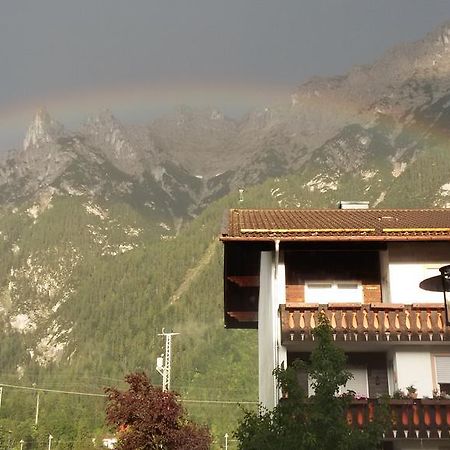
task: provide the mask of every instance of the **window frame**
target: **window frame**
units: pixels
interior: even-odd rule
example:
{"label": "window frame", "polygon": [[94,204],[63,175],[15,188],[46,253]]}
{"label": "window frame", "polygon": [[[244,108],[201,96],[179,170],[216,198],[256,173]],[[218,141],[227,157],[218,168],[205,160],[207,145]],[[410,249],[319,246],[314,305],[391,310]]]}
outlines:
{"label": "window frame", "polygon": [[[363,285],[361,280],[351,280],[333,279],[331,280],[305,280],[305,295],[304,293],[305,303],[317,303],[321,304],[336,303],[357,303],[364,304],[364,294]],[[329,292],[329,297],[326,301],[319,298],[319,300],[309,297],[314,290],[314,285],[330,285]],[[355,291],[358,298],[348,297],[348,293],[343,293],[344,289],[339,290],[339,285],[345,285],[356,285]]]}

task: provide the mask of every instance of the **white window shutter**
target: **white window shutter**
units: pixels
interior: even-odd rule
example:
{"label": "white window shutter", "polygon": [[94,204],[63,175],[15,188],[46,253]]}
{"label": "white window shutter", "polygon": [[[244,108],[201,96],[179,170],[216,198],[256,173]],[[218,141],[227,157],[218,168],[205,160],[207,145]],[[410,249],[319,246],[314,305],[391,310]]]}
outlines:
{"label": "white window shutter", "polygon": [[348,370],[353,374],[353,378],[349,380],[345,386],[341,388],[341,392],[344,393],[348,391],[353,391],[357,394],[362,395],[368,398],[368,376],[366,367],[349,367]]}
{"label": "white window shutter", "polygon": [[450,382],[450,356],[436,356],[435,358],[436,364],[436,368],[437,382],[440,383],[444,383],[449,384]]}

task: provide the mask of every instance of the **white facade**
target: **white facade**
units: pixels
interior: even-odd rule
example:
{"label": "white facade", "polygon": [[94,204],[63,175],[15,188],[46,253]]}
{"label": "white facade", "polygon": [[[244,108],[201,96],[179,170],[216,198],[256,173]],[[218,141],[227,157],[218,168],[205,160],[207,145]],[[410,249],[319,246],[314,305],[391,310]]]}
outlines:
{"label": "white facade", "polygon": [[387,282],[383,289],[389,289],[387,295],[383,295],[383,299],[393,303],[407,304],[420,303],[443,303],[442,293],[425,291],[419,288],[419,283],[424,279],[432,276],[439,275],[439,267],[450,263],[450,243],[417,242],[415,243],[392,243],[388,245],[388,249],[381,260],[382,267],[381,273],[387,273]]}
{"label": "white facade", "polygon": [[[390,243],[386,251],[381,252],[380,258],[383,301],[387,303],[402,304],[410,304],[443,303],[443,296],[441,292],[431,292],[420,289],[419,283],[426,278],[439,275],[439,268],[450,263],[450,243],[416,242],[414,243]],[[418,397],[432,397],[434,389],[439,389],[435,366],[434,355],[429,349],[422,350],[416,346],[413,351],[404,348],[400,349],[393,345],[392,356],[392,367],[389,375],[391,395],[395,390],[406,391],[407,387],[412,385],[416,388]],[[450,346],[436,347],[436,351],[450,357]]]}
{"label": "white facade", "polygon": [[277,404],[279,398],[279,394],[273,372],[275,368],[287,365],[287,353],[285,347],[281,345],[280,336],[279,304],[285,303],[285,271],[284,264],[277,256],[277,252],[261,252],[260,280],[260,290],[258,320],[259,371],[259,399],[262,404],[270,410]]}

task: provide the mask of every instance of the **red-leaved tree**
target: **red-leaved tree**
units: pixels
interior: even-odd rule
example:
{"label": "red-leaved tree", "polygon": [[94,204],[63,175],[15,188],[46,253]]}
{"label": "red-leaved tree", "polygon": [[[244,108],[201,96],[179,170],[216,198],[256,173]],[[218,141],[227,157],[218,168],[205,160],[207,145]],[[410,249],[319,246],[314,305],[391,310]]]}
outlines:
{"label": "red-leaved tree", "polygon": [[162,392],[160,387],[153,386],[145,373],[131,373],[124,378],[130,387],[125,392],[114,388],[105,388],[107,396],[106,419],[108,424],[114,426],[119,432],[119,436],[117,450],[150,450],[154,449],[179,450],[206,450],[210,448],[211,442],[211,436],[207,428],[198,425],[188,420],[186,416],[186,411],[180,403],[177,395],[173,392]]}

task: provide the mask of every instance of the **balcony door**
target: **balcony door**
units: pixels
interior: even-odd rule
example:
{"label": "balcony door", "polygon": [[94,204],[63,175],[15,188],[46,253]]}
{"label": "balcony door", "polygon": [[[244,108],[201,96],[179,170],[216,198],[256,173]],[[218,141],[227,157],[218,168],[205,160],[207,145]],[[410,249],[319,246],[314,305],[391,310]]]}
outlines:
{"label": "balcony door", "polygon": [[[349,370],[353,376],[346,384],[345,386],[341,386],[339,390],[339,395],[347,393],[348,391],[352,391],[355,395],[365,397],[369,397],[368,371],[366,366],[350,366],[346,369]],[[314,390],[312,386],[312,379],[308,374],[308,395],[310,396],[314,395]]]}
{"label": "balcony door", "polygon": [[363,366],[351,366],[347,369],[353,374],[353,378],[348,381],[345,386],[341,387],[340,393],[345,393],[349,391],[355,392],[356,396],[369,397],[369,393],[368,374],[367,367]]}

